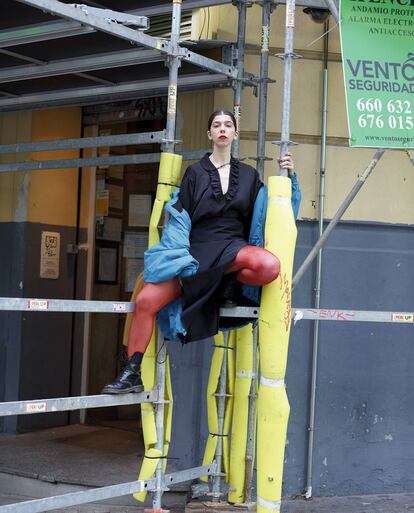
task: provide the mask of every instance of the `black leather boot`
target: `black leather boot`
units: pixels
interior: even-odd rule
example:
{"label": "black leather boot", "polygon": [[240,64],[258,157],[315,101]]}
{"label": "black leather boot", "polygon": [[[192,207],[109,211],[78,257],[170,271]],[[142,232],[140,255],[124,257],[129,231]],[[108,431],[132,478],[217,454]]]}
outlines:
{"label": "black leather boot", "polygon": [[144,387],[141,378],[140,371],[140,367],[143,356],[143,353],[135,352],[125,367],[121,371],[115,381],[104,386],[101,392],[103,394],[119,394],[133,392],[140,392],[144,390]]}

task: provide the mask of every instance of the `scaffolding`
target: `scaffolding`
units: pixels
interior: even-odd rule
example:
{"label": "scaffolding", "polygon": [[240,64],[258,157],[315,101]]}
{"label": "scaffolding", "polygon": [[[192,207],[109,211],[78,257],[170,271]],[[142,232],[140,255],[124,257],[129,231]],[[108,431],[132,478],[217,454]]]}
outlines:
{"label": "scaffolding", "polygon": [[[165,131],[4,145],[0,145],[0,154],[18,153],[62,149],[95,148],[122,145],[161,143],[163,151],[174,153],[176,144],[176,119],[177,89],[207,82],[205,77],[183,77],[181,81],[178,73],[181,62],[188,62],[213,73],[208,76],[209,86],[220,83],[231,84],[234,90],[234,112],[239,125],[241,116],[241,96],[243,86],[257,88],[259,97],[258,139],[256,161],[259,174],[263,177],[265,161],[269,160],[265,153],[266,118],[268,74],[270,14],[278,4],[286,4],[286,32],[284,53],[279,55],[285,66],[283,113],[280,146],[280,152],[283,156],[291,145],[289,124],[292,63],[298,57],[293,50],[293,37],[295,1],[262,0],[258,2],[262,7],[260,74],[258,78],[244,71],[244,54],[247,7],[254,2],[247,0],[235,0],[239,15],[237,44],[231,64],[218,62],[198,54],[181,45],[179,40],[182,0],[172,0],[172,26],[170,39],[156,38],[122,24],[127,23],[143,29],[149,26],[147,16],[170,11],[170,7],[160,6],[121,13],[74,4],[70,5],[54,0],[16,0],[22,3],[70,20],[49,23],[37,30],[28,30],[19,34],[1,32],[0,42],[3,46],[98,31],[102,31],[145,48],[111,54],[111,63],[121,66],[164,59],[169,69],[168,80],[134,83],[122,86],[100,85],[90,90],[31,95],[20,98],[7,97],[0,100],[0,111],[15,110],[36,106],[53,105],[55,101],[72,104],[109,95],[116,97],[125,94],[137,97],[151,90],[167,89],[167,119]],[[214,464],[168,474],[164,474],[162,460],[158,464],[155,478],[145,481],[137,481],[76,493],[24,502],[0,507],[0,513],[33,513],[66,507],[147,490],[154,493],[153,511],[160,511],[162,507],[162,495],[169,485],[207,475],[213,478],[212,496],[218,501],[222,495],[220,488],[222,447],[218,443]],[[0,416],[22,415],[151,402],[155,405],[158,444],[162,450],[164,408],[165,346],[160,336],[158,342],[157,385],[152,391],[115,397],[101,395],[0,403]],[[0,298],[0,311],[111,313],[115,314],[133,312],[135,304],[129,302],[64,300],[27,298]],[[411,323],[413,314],[409,312],[384,312],[320,309],[318,299],[315,308],[292,308],[292,319],[294,323],[304,320],[318,321]],[[85,158],[38,161],[0,165],[1,172],[157,162],[161,159],[158,153],[119,156],[97,156]],[[103,55],[92,63],[89,56],[76,59],[0,71],[0,82],[34,78],[71,72],[80,73],[98,68],[107,56]],[[319,251],[385,152],[379,148],[324,231],[320,223],[319,239],[295,275],[292,285],[296,286],[315,258],[322,255]],[[254,339],[257,348],[257,328],[258,308],[237,307],[221,309],[221,316],[250,318],[255,326]],[[246,460],[253,462],[255,380],[252,380],[250,396],[248,445]],[[302,0],[299,5],[329,9],[338,22],[338,8],[333,0]],[[221,372],[219,402],[220,435],[223,429],[223,412],[225,396],[226,366],[224,358]],[[230,0],[186,1],[187,9],[230,3]],[[310,449],[308,463],[307,497],[312,496],[311,483],[312,453]],[[252,500],[251,484],[252,468],[246,481],[246,503]],[[190,160],[200,158],[205,151],[183,152],[183,158]],[[239,157],[239,144],[234,146],[234,156]],[[323,140],[326,135],[326,116],[323,125]],[[321,177],[326,163],[321,157]],[[323,202],[319,221],[323,223]]]}

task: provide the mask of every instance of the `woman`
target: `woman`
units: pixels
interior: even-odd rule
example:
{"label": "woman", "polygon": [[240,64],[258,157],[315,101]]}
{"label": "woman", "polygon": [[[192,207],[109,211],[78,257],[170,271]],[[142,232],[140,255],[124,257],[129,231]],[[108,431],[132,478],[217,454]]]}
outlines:
{"label": "woman", "polygon": [[[178,334],[183,342],[199,340],[215,335],[219,328],[219,308],[222,301],[226,283],[233,277],[240,284],[264,286],[278,277],[280,265],[277,257],[265,249],[247,244],[254,205],[259,191],[263,184],[254,168],[231,157],[232,142],[238,136],[236,121],[232,113],[225,110],[217,110],[208,119],[208,138],[212,141],[213,149],[212,154],[207,154],[198,162],[188,167],[182,180],[178,199],[172,204],[173,214],[189,216],[191,223],[189,234],[189,255],[198,267],[196,272],[189,275],[184,270],[172,271],[174,277],[158,282],[157,276],[147,279],[144,272],[145,284],[138,295],[129,337],[128,354],[129,362],[114,382],[105,386],[101,393],[123,393],[143,390],[139,370],[143,355],[151,339],[156,314],[168,304],[179,298],[181,327]],[[279,162],[280,167],[288,170],[298,189],[293,170],[292,156],[288,153]],[[145,267],[151,258],[161,255],[163,239],[160,244],[153,247],[146,254]]]}

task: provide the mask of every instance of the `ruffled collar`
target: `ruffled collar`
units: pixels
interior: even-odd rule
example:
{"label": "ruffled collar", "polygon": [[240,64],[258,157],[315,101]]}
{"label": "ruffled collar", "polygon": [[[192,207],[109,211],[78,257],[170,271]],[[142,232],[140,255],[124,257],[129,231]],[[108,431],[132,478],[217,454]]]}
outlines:
{"label": "ruffled collar", "polygon": [[227,192],[223,195],[219,172],[209,158],[212,153],[206,153],[200,161],[200,163],[205,170],[209,173],[210,181],[214,196],[218,200],[225,199],[229,201],[233,199],[238,190],[239,180],[239,160],[231,156],[230,166],[229,186]]}

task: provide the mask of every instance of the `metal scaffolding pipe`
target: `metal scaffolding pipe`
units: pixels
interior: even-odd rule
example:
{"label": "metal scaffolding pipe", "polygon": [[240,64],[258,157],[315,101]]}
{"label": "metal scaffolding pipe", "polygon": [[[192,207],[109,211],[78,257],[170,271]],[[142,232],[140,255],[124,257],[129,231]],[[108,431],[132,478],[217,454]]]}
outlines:
{"label": "metal scaffolding pipe", "polygon": [[258,121],[257,159],[257,170],[262,181],[264,177],[264,165],[266,158],[265,152],[266,140],[266,116],[267,106],[268,84],[269,41],[270,27],[270,15],[273,9],[273,5],[272,0],[263,0],[262,7],[262,29],[261,44],[260,67],[259,92]]}
{"label": "metal scaffolding pipe", "polygon": [[152,402],[156,400],[157,396],[155,390],[145,392],[119,395],[91,395],[72,397],[20,401],[6,402],[0,403],[0,417],[16,415],[21,415],[45,413],[63,411],[71,411],[81,409],[137,404],[145,402]]}
{"label": "metal scaffolding pipe", "polygon": [[53,76],[57,76],[96,70],[109,69],[117,67],[133,66],[163,61],[165,59],[158,51],[149,49],[134,49],[115,52],[108,52],[74,58],[54,60],[46,63],[29,64],[4,68],[0,72],[0,83],[5,83],[17,81],[24,81]]}
{"label": "metal scaffolding pipe", "polygon": [[[320,164],[319,183],[319,205],[318,236],[321,237],[323,233],[325,194],[326,147],[327,129],[327,109],[328,87],[328,53],[329,31],[329,18],[324,24],[324,43],[323,66],[322,93],[322,119]],[[313,450],[315,419],[316,393],[317,380],[318,360],[319,330],[319,319],[314,321],[312,357],[311,391],[310,398],[310,408],[308,434],[307,473],[307,477],[305,493],[306,498],[312,498],[312,484]],[[318,250],[317,261],[317,271],[316,275],[314,305],[316,309],[320,309],[321,285],[322,263],[322,248]]]}
{"label": "metal scaffolding pipe", "polygon": [[258,362],[257,361],[258,335],[258,323],[254,322],[252,326],[253,334],[253,343],[252,376],[249,394],[248,425],[246,451],[246,464],[244,490],[245,497],[244,502],[248,505],[252,503],[252,490],[253,468],[255,441],[255,417],[257,393],[256,391],[257,387]]}
{"label": "metal scaffolding pipe", "polygon": [[[156,417],[155,421],[156,425],[157,441],[155,448],[162,454],[164,454],[164,418],[165,390],[166,368],[167,354],[166,343],[160,329],[158,331],[156,364],[157,380],[157,386],[158,398],[155,403]],[[156,483],[156,489],[153,498],[153,511],[161,511],[162,504],[161,503],[164,489],[163,482],[163,469],[164,459],[160,458],[157,465],[155,477]]]}
{"label": "metal scaffolding pipe", "polygon": [[94,148],[112,146],[134,145],[156,143],[161,143],[165,137],[165,131],[158,131],[154,132],[138,133],[131,134],[119,135],[103,136],[66,139],[47,141],[42,141],[27,143],[21,143],[4,145],[0,145],[0,154],[48,151],[67,149]]}
{"label": "metal scaffolding pipe", "polygon": [[[0,173],[25,171],[32,170],[45,170],[73,168],[103,166],[123,165],[149,163],[155,163],[160,161],[160,153],[145,153],[138,154],[115,156],[91,157],[85,158],[69,159],[38,161],[4,164],[0,164]],[[206,150],[200,150],[189,152],[180,152],[184,160],[198,160],[205,154]]]}
{"label": "metal scaffolding pipe", "polygon": [[[156,479],[153,478],[148,480],[138,480],[114,485],[91,489],[86,491],[75,492],[49,497],[0,506],[0,513],[39,513],[89,503],[101,501],[115,497],[119,497],[143,491],[154,491],[156,488]],[[204,475],[212,475],[215,471],[215,464],[197,467],[168,474],[164,476],[165,481],[172,484],[189,481]]]}
{"label": "metal scaffolding pipe", "polygon": [[[174,154],[175,146],[176,114],[177,110],[177,93],[178,71],[181,64],[179,53],[179,41],[181,25],[181,6],[182,0],[172,0],[172,16],[170,42],[172,52],[167,58],[167,64],[169,71],[167,101],[167,114],[165,134],[165,141],[163,145],[163,151]],[[155,407],[155,419],[157,439],[155,447],[163,457],[167,455],[164,446],[165,429],[164,422],[165,383],[166,379],[167,353],[166,341],[160,329],[158,329],[157,346],[156,367],[158,398]],[[162,505],[162,497],[164,490],[163,473],[164,459],[160,458],[158,461],[155,474],[156,480],[156,490],[153,496],[153,512],[161,511]]]}
{"label": "metal scaffolding pipe", "polygon": [[384,149],[378,149],[370,163],[359,178],[337,211],[319,239],[308,255],[305,260],[296,273],[292,281],[292,288],[295,287],[311,264],[326,241],[332,231],[338,223],[349,206],[375,167],[385,151]]}
{"label": "metal scaffolding pipe", "polygon": [[[237,4],[238,14],[238,28],[236,52],[237,52],[235,65],[238,71],[238,77],[242,79],[244,72],[245,38],[246,30],[247,1],[245,0],[238,0]],[[239,137],[234,140],[232,150],[233,156],[238,159],[240,155],[240,138],[241,116],[241,98],[243,86],[241,80],[233,81],[234,95],[233,110],[237,125],[237,129],[239,133]]]}
{"label": "metal scaffolding pipe", "polygon": [[[56,0],[17,0],[17,1],[78,22],[135,44],[156,50],[166,55],[174,56],[178,55],[184,60],[202,68],[217,72],[234,79],[238,79],[238,73],[236,68],[221,63],[193,52],[186,48],[182,48],[177,44],[173,42],[173,37],[170,42],[164,39],[150,36],[141,32],[124,26],[119,23],[113,22],[102,15],[98,16],[94,13],[86,13],[83,9],[72,7],[77,4],[65,4]],[[251,78],[245,78],[250,84]],[[178,4],[178,0],[174,3]],[[179,4],[181,8],[181,0]]]}
{"label": "metal scaffolding pipe", "polygon": [[167,98],[167,110],[166,133],[166,141],[163,147],[163,150],[170,153],[174,153],[175,145],[176,108],[177,100],[177,92],[178,70],[181,64],[178,54],[179,48],[178,42],[179,42],[181,19],[181,0],[173,0],[172,24],[171,35],[171,43],[172,53],[167,59],[167,63],[169,70],[169,80]]}
{"label": "metal scaffolding pipe", "polygon": [[218,424],[217,443],[215,457],[215,463],[217,467],[217,471],[213,478],[212,495],[214,501],[219,501],[221,494],[220,488],[221,478],[221,471],[223,455],[223,437],[224,423],[226,396],[227,374],[227,363],[228,353],[227,355],[229,340],[229,332],[227,331],[223,333],[223,358],[219,381],[218,404],[217,408],[218,416]]}
{"label": "metal scaffolding pipe", "polygon": [[[165,94],[168,84],[168,78],[142,80],[113,86],[93,86],[48,92],[43,92],[5,98],[0,98],[0,112],[53,107],[63,105],[81,105],[126,99],[148,98]],[[181,91],[210,90],[217,87],[228,86],[228,79],[220,74],[198,73],[179,77],[178,85]]]}
{"label": "metal scaffolding pipe", "polygon": [[[284,83],[283,88],[282,111],[281,139],[280,144],[280,157],[284,156],[288,150],[290,143],[290,116],[291,94],[292,70],[292,65],[293,59],[298,56],[293,51],[293,42],[295,23],[295,0],[287,0],[286,5],[285,39],[285,47],[284,54],[277,55],[284,60]],[[278,173],[282,176],[288,176],[288,171],[285,169],[280,169]]]}

